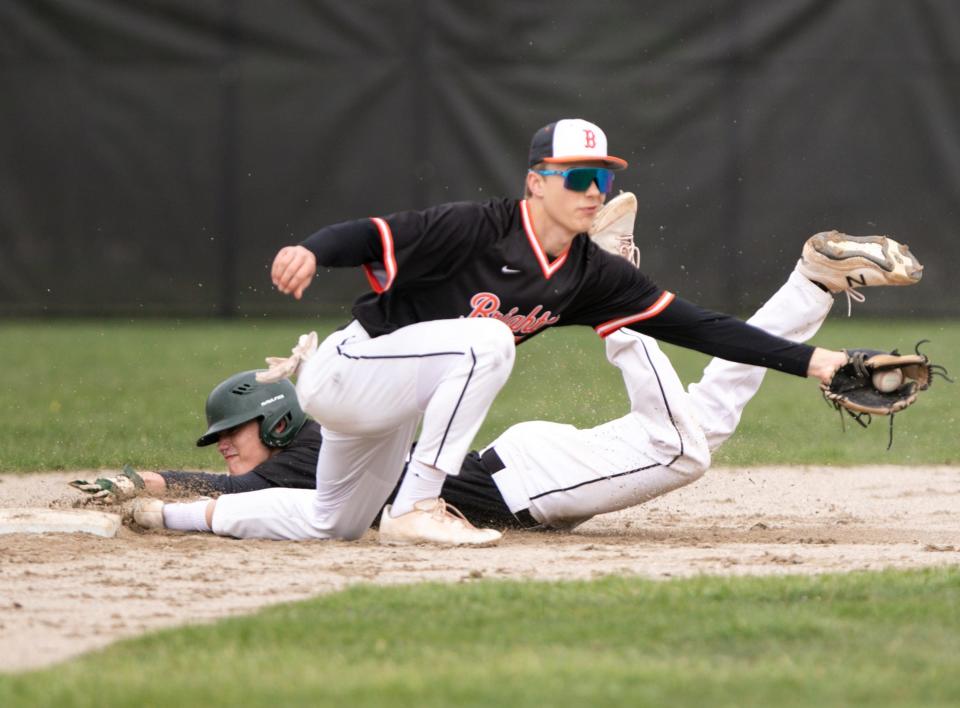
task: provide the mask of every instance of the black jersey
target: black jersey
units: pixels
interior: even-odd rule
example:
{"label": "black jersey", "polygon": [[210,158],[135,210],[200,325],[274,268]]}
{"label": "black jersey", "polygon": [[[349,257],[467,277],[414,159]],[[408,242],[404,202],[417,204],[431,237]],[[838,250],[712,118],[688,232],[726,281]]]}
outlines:
{"label": "black jersey", "polygon": [[357,299],[352,312],[371,336],[379,336],[416,322],[465,317],[492,317],[507,323],[519,344],[550,326],[579,325],[592,326],[602,338],[625,325],[659,339],[734,361],[770,367],[805,376],[812,348],[777,338],[728,316],[704,310],[661,289],[624,259],[601,250],[584,234],[576,236],[565,253],[550,255],[542,250],[524,200],[498,199],[480,203],[461,202],[322,228],[302,243],[316,255],[318,266],[363,266],[373,291]]}
{"label": "black jersey", "polygon": [[252,472],[266,478],[275,486],[302,488],[314,488],[316,471],[317,458],[322,441],[321,425],[315,421],[308,419],[291,442],[279,452],[253,468]]}
{"label": "black jersey", "polygon": [[164,479],[169,490],[197,494],[229,494],[247,492],[274,487],[315,488],[317,459],[322,441],[321,425],[312,420],[307,420],[290,444],[245,474],[233,476],[219,473],[181,471],[164,471],[159,473]]}

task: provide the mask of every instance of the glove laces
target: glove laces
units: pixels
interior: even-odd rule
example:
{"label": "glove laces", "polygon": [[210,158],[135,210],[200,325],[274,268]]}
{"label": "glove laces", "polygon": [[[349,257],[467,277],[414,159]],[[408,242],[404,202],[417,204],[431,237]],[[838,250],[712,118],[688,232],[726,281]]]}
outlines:
{"label": "glove laces", "polygon": [[454,506],[448,503],[442,498],[438,498],[437,502],[431,511],[431,516],[439,521],[459,520],[468,528],[476,528],[473,524],[469,522],[462,512]]}

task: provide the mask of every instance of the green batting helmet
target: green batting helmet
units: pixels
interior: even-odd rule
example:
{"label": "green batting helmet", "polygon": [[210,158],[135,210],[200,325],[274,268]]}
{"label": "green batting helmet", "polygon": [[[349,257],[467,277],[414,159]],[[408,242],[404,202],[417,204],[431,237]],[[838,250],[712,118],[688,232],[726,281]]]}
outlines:
{"label": "green batting helmet", "polygon": [[[260,438],[267,447],[284,447],[292,441],[305,423],[306,417],[299,404],[294,386],[287,380],[267,384],[256,382],[257,371],[252,370],[239,373],[218,384],[209,395],[206,402],[206,416],[209,428],[197,441],[197,446],[206,446],[218,441],[220,433],[252,420],[261,419]],[[273,430],[282,421],[286,421],[287,425],[279,434]]]}

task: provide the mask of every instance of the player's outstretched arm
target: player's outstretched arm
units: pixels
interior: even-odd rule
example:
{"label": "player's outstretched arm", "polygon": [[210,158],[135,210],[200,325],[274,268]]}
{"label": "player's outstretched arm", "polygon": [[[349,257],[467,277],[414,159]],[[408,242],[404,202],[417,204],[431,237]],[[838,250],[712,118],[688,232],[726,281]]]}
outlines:
{"label": "player's outstretched arm", "polygon": [[291,295],[297,300],[301,299],[304,291],[310,284],[316,274],[317,266],[316,256],[308,249],[300,245],[283,247],[277,254],[273,262],[271,273],[272,281],[281,293]]}

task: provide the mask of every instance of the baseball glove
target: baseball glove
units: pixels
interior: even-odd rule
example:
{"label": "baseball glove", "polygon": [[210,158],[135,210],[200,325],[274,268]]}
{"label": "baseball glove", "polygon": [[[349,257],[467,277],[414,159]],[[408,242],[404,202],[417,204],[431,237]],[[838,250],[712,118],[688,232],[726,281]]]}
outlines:
{"label": "baseball glove", "polygon": [[67,484],[89,495],[89,501],[96,503],[110,504],[129,499],[138,495],[145,488],[145,484],[141,476],[129,465],[125,465],[121,473],[111,477],[95,479],[95,481],[75,480]]}
{"label": "baseball glove", "polygon": [[896,350],[889,353],[877,350],[863,349],[847,350],[847,362],[836,371],[829,384],[820,384],[824,398],[840,412],[846,411],[860,426],[867,427],[875,414],[890,416],[890,434],[888,450],[892,444],[893,416],[916,402],[919,394],[930,387],[933,375],[937,375],[952,382],[944,368],[930,363],[927,357],[920,352],[919,346],[930,340],[923,340],[915,346],[915,355],[902,355]]}

